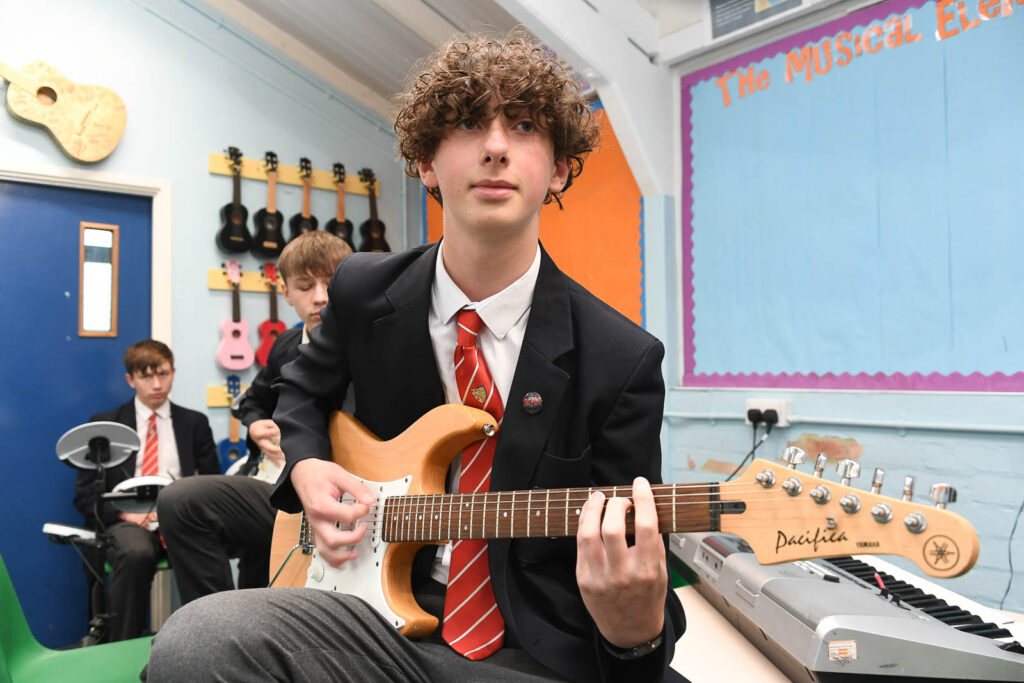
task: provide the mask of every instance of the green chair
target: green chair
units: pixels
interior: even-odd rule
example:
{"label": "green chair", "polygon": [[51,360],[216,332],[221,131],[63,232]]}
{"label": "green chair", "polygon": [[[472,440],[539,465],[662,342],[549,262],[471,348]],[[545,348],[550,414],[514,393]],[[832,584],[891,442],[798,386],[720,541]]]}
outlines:
{"label": "green chair", "polygon": [[41,645],[31,633],[4,562],[0,556],[0,683],[47,683],[51,681],[74,681],[78,683],[133,683],[139,681],[139,674],[148,660],[152,636],[70,650],[52,650]]}

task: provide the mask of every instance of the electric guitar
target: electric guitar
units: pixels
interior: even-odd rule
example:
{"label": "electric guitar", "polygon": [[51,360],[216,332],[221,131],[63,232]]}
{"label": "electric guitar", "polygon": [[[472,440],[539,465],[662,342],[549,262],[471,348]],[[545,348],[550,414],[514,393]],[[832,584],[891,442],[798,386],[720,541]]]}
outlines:
{"label": "electric guitar", "polygon": [[19,71],[0,62],[0,78],[11,82],[7,90],[7,107],[14,117],[45,129],[69,157],[80,162],[97,162],[109,156],[119,143],[126,125],[126,111],[124,101],[113,91],[102,86],[78,84],[68,80],[55,68],[43,62],[31,62]]}
{"label": "electric guitar", "polygon": [[254,253],[267,257],[275,257],[280,254],[285,244],[282,228],[283,222],[283,215],[276,209],[277,155],[273,152],[269,151],[264,154],[268,180],[268,192],[267,207],[258,211],[253,220],[255,231],[254,242],[252,247]]}
{"label": "electric guitar", "polygon": [[[438,620],[420,609],[413,598],[410,577],[413,556],[422,546],[466,538],[480,539],[569,537],[575,535],[581,507],[596,489],[611,497],[630,497],[632,485],[544,490],[498,491],[475,494],[443,494],[449,462],[471,443],[497,432],[492,415],[457,403],[434,408],[392,441],[380,441],[350,415],[334,412],[328,422],[333,461],[364,482],[378,498],[364,521],[368,529],[357,545],[359,556],[336,569],[319,559],[303,514],[279,513],[272,540],[271,567],[280,567],[271,584],[345,591],[363,598],[406,636],[421,637],[434,631]],[[928,575],[953,578],[973,567],[979,552],[978,536],[968,521],[951,512],[847,487],[855,462],[845,465],[843,484],[796,471],[804,451],[788,449],[789,466],[757,459],[740,479],[730,483],[664,484],[652,486],[661,533],[721,531],[742,536],[752,547],[759,563],[772,564],[816,557],[864,553],[901,555],[917,563]],[[627,516],[627,533],[633,533],[632,508]]]}
{"label": "electric guitar", "polygon": [[324,229],[347,242],[350,248],[354,251],[355,247],[352,239],[353,225],[346,217],[345,204],[345,193],[346,171],[344,165],[336,162],[333,166],[333,174],[337,192],[337,216],[328,221]]}
{"label": "electric guitar", "polygon": [[233,176],[233,197],[232,202],[223,206],[220,213],[222,226],[217,235],[217,244],[223,251],[240,253],[248,251],[252,244],[252,237],[246,226],[248,218],[248,210],[241,204],[240,197],[241,161],[243,156],[237,147],[228,147],[228,155],[231,161]]}
{"label": "electric guitar", "polygon": [[303,200],[301,213],[294,215],[290,220],[291,240],[304,233],[316,230],[318,226],[318,221],[311,213],[310,203],[312,179],[311,180],[312,166],[308,158],[300,158],[299,172],[303,183]]}
{"label": "electric guitar", "polygon": [[369,194],[370,217],[360,225],[360,234],[364,237],[359,249],[364,252],[368,251],[377,252],[389,252],[390,248],[384,237],[385,225],[378,217],[375,191],[376,179],[373,171],[367,167],[360,171],[360,179],[368,186]]}
{"label": "electric guitar", "polygon": [[254,352],[248,340],[249,324],[240,318],[240,286],[241,272],[239,262],[233,259],[227,261],[225,265],[226,274],[232,285],[232,319],[223,321],[220,326],[221,340],[216,353],[217,362],[223,367],[230,370],[243,370],[251,366],[254,360]]}
{"label": "electric guitar", "polygon": [[[247,450],[245,441],[239,437],[239,421],[229,410],[229,436],[218,443],[220,458],[221,472],[226,472],[234,462],[246,454]],[[229,375],[226,379],[227,390],[233,401],[237,398],[240,392],[240,378],[236,375]]]}
{"label": "electric guitar", "polygon": [[269,287],[270,299],[270,317],[259,325],[258,330],[260,342],[255,354],[256,361],[262,366],[266,366],[270,350],[279,335],[287,329],[285,323],[278,319],[277,304],[277,279],[278,275],[276,265],[272,262],[266,262],[263,266],[265,278]]}

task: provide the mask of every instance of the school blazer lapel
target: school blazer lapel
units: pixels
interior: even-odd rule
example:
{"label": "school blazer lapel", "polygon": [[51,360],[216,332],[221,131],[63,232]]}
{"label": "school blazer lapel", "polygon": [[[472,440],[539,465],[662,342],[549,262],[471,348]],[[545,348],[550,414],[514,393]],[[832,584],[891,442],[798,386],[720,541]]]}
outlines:
{"label": "school blazer lapel", "polygon": [[385,404],[393,406],[392,434],[377,434],[382,438],[391,438],[430,409],[444,402],[444,391],[433,354],[428,325],[432,281],[438,250],[438,243],[429,248],[389,286],[385,294],[394,311],[377,319],[373,324],[375,341],[382,353],[391,385],[374,389],[392,394]]}
{"label": "school blazer lapel", "polygon": [[[540,454],[550,434],[569,380],[569,375],[554,362],[573,348],[571,312],[567,279],[542,248],[542,260],[523,344],[509,396],[505,398],[505,412],[497,444],[492,474],[491,489],[514,490],[528,489]],[[543,398],[543,408],[538,412],[530,414],[523,407],[524,396],[532,391]]]}

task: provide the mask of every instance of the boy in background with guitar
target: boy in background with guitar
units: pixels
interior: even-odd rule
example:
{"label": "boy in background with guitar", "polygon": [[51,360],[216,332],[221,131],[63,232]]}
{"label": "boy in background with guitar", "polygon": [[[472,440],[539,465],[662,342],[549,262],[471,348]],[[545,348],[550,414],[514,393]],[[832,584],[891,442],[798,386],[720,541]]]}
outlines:
{"label": "boy in background with guitar", "polygon": [[157,512],[183,605],[207,594],[235,588],[229,561],[231,557],[239,557],[239,588],[267,586],[271,539],[276,511],[270,503],[270,494],[284,463],[279,429],[272,419],[278,396],[272,385],[280,378],[281,367],[297,357],[299,345],[308,341],[310,331],[320,323],[320,312],[327,302],[327,285],[338,264],[352,251],[342,239],[326,232],[316,231],[300,235],[287,244],[280,257],[278,265],[284,282],[282,293],[286,301],[294,307],[303,323],[302,328],[291,328],[279,335],[269,353],[267,365],[262,368],[238,403],[239,420],[248,428],[249,459],[246,471],[252,475],[216,475],[182,479],[165,488],[158,497]]}
{"label": "boy in background with guitar", "polygon": [[[443,207],[444,240],[397,254],[354,253],[334,274],[322,323],[282,374],[276,420],[288,462],[271,499],[281,510],[306,511],[320,558],[334,568],[352,561],[368,566],[352,547],[366,535],[383,533],[363,522],[376,498],[358,476],[333,462],[326,429],[329,410],[352,387],[360,423],[382,440],[393,440],[429,410],[444,403],[464,403],[490,411],[501,431],[471,445],[451,465],[448,490],[511,491],[632,484],[632,500],[594,492],[579,509],[577,538],[477,539],[424,547],[411,564],[413,594],[422,607],[443,618],[444,625],[420,640],[407,639],[358,596],[325,590],[277,589],[216,594],[176,611],[155,639],[149,666],[149,680],[581,680],[657,681],[674,676],[668,666],[685,623],[680,604],[668,587],[664,539],[660,536],[650,484],[661,482],[660,433],[664,399],[662,343],[582,289],[559,270],[538,243],[541,205],[561,198],[597,141],[597,127],[575,81],[539,43],[521,34],[498,37],[456,37],[428,58],[401,97],[395,127],[406,168]],[[340,576],[335,591],[357,592],[368,587],[348,584]],[[634,543],[626,540],[627,519],[636,527]]]}

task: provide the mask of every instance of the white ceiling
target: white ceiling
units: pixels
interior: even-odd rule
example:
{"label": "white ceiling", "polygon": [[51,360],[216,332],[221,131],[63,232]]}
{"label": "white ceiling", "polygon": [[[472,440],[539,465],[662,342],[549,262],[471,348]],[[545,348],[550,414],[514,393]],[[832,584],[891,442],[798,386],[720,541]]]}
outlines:
{"label": "white ceiling", "polygon": [[313,71],[383,117],[388,118],[388,98],[403,89],[404,80],[416,61],[425,56],[455,33],[487,30],[505,32],[519,24],[516,20],[492,0],[287,0],[202,0],[281,53]]}

